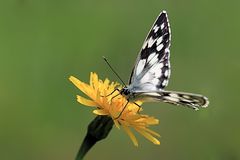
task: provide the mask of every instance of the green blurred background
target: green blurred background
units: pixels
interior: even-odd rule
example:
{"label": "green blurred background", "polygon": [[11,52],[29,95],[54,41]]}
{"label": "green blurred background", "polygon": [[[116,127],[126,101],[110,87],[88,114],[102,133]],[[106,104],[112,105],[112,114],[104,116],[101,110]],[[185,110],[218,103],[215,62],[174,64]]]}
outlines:
{"label": "green blurred background", "polygon": [[229,159],[233,160],[240,159],[240,136],[239,117],[240,109],[239,105],[240,57],[239,51],[240,23],[240,1],[201,0],[197,1],[185,0],[181,1],[175,0],[123,1],[52,0],[0,0],[0,7],[0,156],[0,160],[73,160],[84,137],[88,123],[94,118],[91,108],[84,107],[76,102],[75,94],[82,94],[68,80],[69,75],[73,75],[84,81],[88,82],[91,70],[97,72],[101,78],[107,77],[114,81],[118,81],[100,57],[104,54],[126,82],[138,52],[148,31],[158,14],[164,9],[168,11],[172,33],[171,61],[172,69],[171,79],[167,89],[205,94],[210,100],[209,108],[196,112],[192,110],[161,103],[156,104],[152,103],[144,104],[144,113],[160,118],[160,125],[151,128],[161,134],[161,145],[157,146],[148,141],[141,136],[137,136],[140,144],[138,148],[134,147],[128,136],[121,130],[114,128],[106,140],[98,143],[87,155],[85,159],[136,159],[140,160],[153,159],[225,160]]}

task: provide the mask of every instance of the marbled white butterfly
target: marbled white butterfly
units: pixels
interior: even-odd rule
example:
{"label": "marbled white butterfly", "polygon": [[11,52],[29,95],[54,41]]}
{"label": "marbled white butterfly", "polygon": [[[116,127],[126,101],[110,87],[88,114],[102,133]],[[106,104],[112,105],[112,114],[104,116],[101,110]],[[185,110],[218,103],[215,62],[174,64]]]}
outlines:
{"label": "marbled white butterfly", "polygon": [[156,102],[160,101],[176,105],[180,105],[188,107],[197,110],[202,107],[203,108],[207,107],[209,103],[208,99],[204,96],[197,94],[187,93],[183,92],[169,91],[163,89],[168,85],[168,81],[170,76],[170,63],[169,59],[170,55],[170,49],[171,35],[170,28],[166,11],[162,11],[156,20],[146,38],[144,42],[141,50],[136,60],[136,62],[131,74],[129,84],[120,90],[120,94],[124,96],[128,101],[133,102],[137,100],[142,100],[145,102]]}

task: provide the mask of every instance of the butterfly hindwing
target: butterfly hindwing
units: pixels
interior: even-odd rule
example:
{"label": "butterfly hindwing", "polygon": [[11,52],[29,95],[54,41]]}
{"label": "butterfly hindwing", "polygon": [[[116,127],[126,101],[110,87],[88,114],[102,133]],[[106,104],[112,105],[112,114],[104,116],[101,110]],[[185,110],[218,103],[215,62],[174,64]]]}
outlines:
{"label": "butterfly hindwing", "polygon": [[134,86],[138,84],[138,88],[140,87],[144,90],[159,90],[164,88],[168,84],[168,80],[170,76],[170,64],[169,59],[170,53],[169,49],[170,45],[170,27],[168,21],[167,13],[164,11],[160,13],[160,14],[150,31],[144,42],[141,50],[138,56],[133,70],[131,75],[129,84]]}
{"label": "butterfly hindwing", "polygon": [[197,110],[202,107],[203,108],[207,107],[209,103],[208,99],[202,95],[189,93],[172,91],[161,91],[159,92],[145,92],[139,93],[138,92],[139,96],[144,97],[143,99],[144,99],[147,101],[156,101],[154,102],[160,101],[171,104],[178,105],[186,106],[193,109]]}

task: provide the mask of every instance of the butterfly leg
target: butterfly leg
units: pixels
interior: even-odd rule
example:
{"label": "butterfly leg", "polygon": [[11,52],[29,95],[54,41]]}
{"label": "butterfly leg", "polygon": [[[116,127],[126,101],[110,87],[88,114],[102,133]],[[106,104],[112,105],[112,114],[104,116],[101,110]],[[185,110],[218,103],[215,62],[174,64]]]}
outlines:
{"label": "butterfly leg", "polygon": [[113,99],[120,95],[120,93],[116,95],[111,98],[111,102],[112,100]]}
{"label": "butterfly leg", "polygon": [[100,96],[103,97],[107,97],[111,95],[115,92],[118,91],[119,92],[121,91],[117,88],[115,89],[109,94],[105,96]]}
{"label": "butterfly leg", "polygon": [[121,91],[117,88],[113,90],[110,94],[106,95],[106,97],[111,96],[114,92],[118,91],[119,92]]}
{"label": "butterfly leg", "polygon": [[139,113],[139,112],[142,107],[136,103],[134,102],[135,105],[139,107],[137,112]]}
{"label": "butterfly leg", "polygon": [[118,119],[120,117],[127,106],[129,102],[127,99],[127,102],[122,110],[119,115],[115,118],[113,119]]}

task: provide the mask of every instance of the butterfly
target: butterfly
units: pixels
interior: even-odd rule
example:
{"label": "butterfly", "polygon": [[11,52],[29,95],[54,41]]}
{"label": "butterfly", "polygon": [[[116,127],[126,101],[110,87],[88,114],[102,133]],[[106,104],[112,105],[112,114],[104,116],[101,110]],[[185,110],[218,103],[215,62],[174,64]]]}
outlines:
{"label": "butterfly", "polygon": [[138,55],[133,69],[130,77],[129,84],[119,90],[120,94],[126,98],[128,102],[132,102],[136,104],[135,101],[140,100],[146,102],[162,102],[169,103],[175,105],[180,105],[188,107],[196,110],[207,107],[209,103],[208,98],[202,95],[198,94],[164,90],[168,83],[170,76],[170,52],[171,34],[169,22],[168,17],[166,11],[162,11],[154,23],[144,42],[139,54]]}

